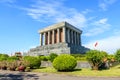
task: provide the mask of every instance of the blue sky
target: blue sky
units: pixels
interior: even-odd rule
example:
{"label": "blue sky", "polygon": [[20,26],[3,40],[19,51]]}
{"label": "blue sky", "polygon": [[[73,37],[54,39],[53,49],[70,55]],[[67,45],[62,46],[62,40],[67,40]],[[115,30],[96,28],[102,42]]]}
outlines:
{"label": "blue sky", "polygon": [[[120,9],[119,11],[120,4],[120,0],[0,0],[0,53],[5,53],[10,54],[15,52],[20,51],[22,52],[27,51],[31,48],[39,45],[39,37],[38,30],[55,23],[63,21],[66,21],[70,23],[83,31],[82,36],[82,45],[90,48],[93,49],[103,50],[109,53],[113,53],[118,49],[120,48],[120,17]],[[98,44],[95,48],[94,45],[97,41],[99,43]]]}

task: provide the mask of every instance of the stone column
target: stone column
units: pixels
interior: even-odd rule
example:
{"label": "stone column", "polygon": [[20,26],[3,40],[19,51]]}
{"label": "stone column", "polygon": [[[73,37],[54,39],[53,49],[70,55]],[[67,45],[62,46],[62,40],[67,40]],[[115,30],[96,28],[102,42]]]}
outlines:
{"label": "stone column", "polygon": [[81,45],[81,34],[79,34],[79,45]]}
{"label": "stone column", "polygon": [[48,46],[50,43],[50,31],[48,31]]}
{"label": "stone column", "polygon": [[76,44],[79,45],[79,33],[77,33],[77,39]]}
{"label": "stone column", "polygon": [[73,44],[75,44],[75,32],[73,30]]}
{"label": "stone column", "polygon": [[71,42],[73,45],[73,31],[71,29]]}
{"label": "stone column", "polygon": [[67,28],[63,27],[63,42],[66,42],[66,29]]}
{"label": "stone column", "polygon": [[40,33],[40,46],[43,46],[43,35],[44,34]]}
{"label": "stone column", "polygon": [[78,32],[78,45],[80,45],[80,34]]}
{"label": "stone column", "polygon": [[52,34],[52,44],[54,44],[54,40],[55,34],[54,33],[55,31],[53,29]]}
{"label": "stone column", "polygon": [[58,35],[57,36],[57,43],[61,42],[60,41],[60,29],[58,27],[57,32]]}
{"label": "stone column", "polygon": [[44,33],[44,45],[46,45],[46,33]]}
{"label": "stone column", "polygon": [[76,39],[77,35],[76,37],[76,32],[74,32],[74,43],[76,46]]}
{"label": "stone column", "polygon": [[70,42],[70,29],[68,27],[67,32],[67,40],[69,44]]}

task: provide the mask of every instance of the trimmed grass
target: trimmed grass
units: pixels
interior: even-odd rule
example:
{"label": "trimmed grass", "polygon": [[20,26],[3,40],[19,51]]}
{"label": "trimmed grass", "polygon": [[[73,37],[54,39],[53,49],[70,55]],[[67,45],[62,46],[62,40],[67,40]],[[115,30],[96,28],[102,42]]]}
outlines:
{"label": "trimmed grass", "polygon": [[120,65],[113,67],[107,70],[100,70],[98,71],[84,68],[82,69],[76,69],[75,71],[69,72],[56,72],[58,71],[53,68],[51,67],[36,69],[32,71],[34,72],[41,72],[50,73],[63,74],[69,75],[82,76],[95,76],[95,77],[99,76],[112,77],[116,77],[120,76]]}
{"label": "trimmed grass", "polygon": [[43,67],[39,69],[35,69],[31,71],[34,72],[43,72],[52,73],[56,73],[58,71],[51,67]]}

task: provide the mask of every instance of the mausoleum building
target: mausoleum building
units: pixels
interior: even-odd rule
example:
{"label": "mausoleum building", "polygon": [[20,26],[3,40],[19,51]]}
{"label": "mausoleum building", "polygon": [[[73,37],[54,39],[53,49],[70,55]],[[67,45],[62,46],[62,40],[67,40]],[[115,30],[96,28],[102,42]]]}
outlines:
{"label": "mausoleum building", "polygon": [[34,55],[32,56],[41,55],[49,55],[51,53],[61,54],[65,53],[70,54],[80,53],[84,53],[86,51],[86,47],[85,49],[81,44],[81,36],[82,32],[81,30],[66,22],[62,22],[55,24],[47,27],[43,29],[38,31],[40,35],[40,46],[38,46],[35,48],[30,49],[27,53],[27,55]]}

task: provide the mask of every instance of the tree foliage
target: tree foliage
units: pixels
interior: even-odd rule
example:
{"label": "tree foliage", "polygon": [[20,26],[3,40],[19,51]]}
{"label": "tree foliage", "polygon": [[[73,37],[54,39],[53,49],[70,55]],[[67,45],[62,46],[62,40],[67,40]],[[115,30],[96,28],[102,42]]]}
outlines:
{"label": "tree foliage", "polygon": [[107,53],[103,51],[93,50],[91,50],[87,52],[86,57],[89,62],[94,70],[98,70],[99,67],[102,63],[104,58],[105,59],[107,57]]}
{"label": "tree foliage", "polygon": [[108,57],[107,57],[110,62],[114,62],[115,60],[115,55],[113,54],[109,54]]}
{"label": "tree foliage", "polygon": [[115,54],[115,58],[119,63],[120,61],[120,49],[118,49]]}

